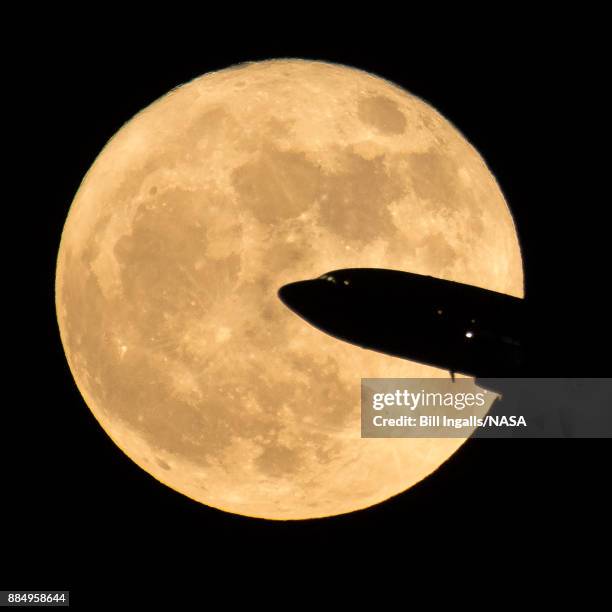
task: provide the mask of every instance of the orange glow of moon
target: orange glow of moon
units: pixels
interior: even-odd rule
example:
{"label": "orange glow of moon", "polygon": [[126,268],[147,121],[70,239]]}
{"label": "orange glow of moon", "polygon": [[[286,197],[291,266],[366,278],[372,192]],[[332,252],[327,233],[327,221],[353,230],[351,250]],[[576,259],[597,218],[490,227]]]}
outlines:
{"label": "orange glow of moon", "polygon": [[360,378],[448,376],[446,372],[372,352],[336,340],[312,328],[284,307],[275,294],[281,285],[343,267],[389,267],[466,283],[518,296],[523,294],[521,255],[511,215],[493,175],[468,141],[428,104],[384,79],[346,66],[304,60],[275,60],[241,65],[202,76],[160,98],[124,125],[105,147],[85,177],[72,204],[61,239],[56,275],[56,307],[62,341],[72,374],[89,408],[112,439],[130,458],[159,481],[201,503],[235,513],[271,519],[302,519],[346,513],[376,504],[407,489],[433,472],[463,443],[463,439],[361,439],[360,434]]}

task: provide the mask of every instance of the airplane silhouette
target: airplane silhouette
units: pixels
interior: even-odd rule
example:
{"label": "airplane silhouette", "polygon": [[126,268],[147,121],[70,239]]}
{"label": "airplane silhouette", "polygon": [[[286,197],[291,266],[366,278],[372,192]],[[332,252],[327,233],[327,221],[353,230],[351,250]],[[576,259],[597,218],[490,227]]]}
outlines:
{"label": "airplane silhouette", "polygon": [[278,295],[284,304],[314,327],[342,340],[372,350],[450,370],[452,377],[457,372],[478,377],[517,377],[526,375],[526,362],[523,338],[525,319],[525,300],[515,297],[469,285],[401,271],[375,268],[350,268],[328,272],[315,279],[291,283],[279,288]]}
{"label": "airplane silhouette", "polygon": [[538,330],[528,313],[526,300],[473,286],[395,270],[368,268],[351,268],[331,271],[315,279],[291,283],[279,288],[278,295],[285,305],[313,326],[341,340],[372,350],[449,370],[453,379],[456,372],[474,376],[476,385],[499,393],[502,399],[494,404],[491,415],[528,415],[529,427],[524,430],[479,428],[475,434],[479,437],[612,437],[612,412],[609,408],[612,397],[612,379],[536,378],[533,373],[539,369],[530,355],[528,340]]}

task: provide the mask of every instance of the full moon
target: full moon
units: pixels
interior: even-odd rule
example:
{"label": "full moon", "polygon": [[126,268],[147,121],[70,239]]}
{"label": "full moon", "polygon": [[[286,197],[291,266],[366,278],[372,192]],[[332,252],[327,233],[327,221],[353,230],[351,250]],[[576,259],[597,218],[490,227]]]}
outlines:
{"label": "full moon", "polygon": [[347,266],[392,268],[470,284],[523,297],[522,259],[511,214],[491,171],[461,133],[429,105],[387,80],[351,67],[315,61],[287,59],[242,64],[205,75],[171,91],[128,121],[103,149],[84,178],[70,208],[61,239],[56,273],[56,308],[61,337],[71,372],[91,412],[120,449],[157,480],[200,503],[240,515],[280,520],[325,517],[369,507],[406,490],[432,473],[458,449],[465,439],[369,439],[360,437],[360,378],[448,376],[448,372],[362,349],[325,335],[289,311],[276,296],[281,285]]}

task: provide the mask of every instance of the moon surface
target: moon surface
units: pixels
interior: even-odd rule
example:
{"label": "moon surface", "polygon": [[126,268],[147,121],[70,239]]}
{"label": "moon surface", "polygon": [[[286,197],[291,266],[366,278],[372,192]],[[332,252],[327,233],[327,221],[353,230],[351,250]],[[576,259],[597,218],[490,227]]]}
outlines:
{"label": "moon surface", "polygon": [[275,294],[281,285],[343,267],[393,268],[471,284],[517,296],[523,296],[522,260],[513,221],[499,186],[478,153],[453,126],[425,102],[384,79],[343,65],[293,59],[248,63],[204,75],[168,93],[128,121],[107,144],[86,175],[71,206],[61,240],[56,273],[56,307],[62,341],[71,372],[91,412],[118,446],[136,463],[161,482],[203,504],[242,515],[280,520],[325,517],[369,507],[409,488],[436,470],[463,443],[463,439],[361,439],[360,434],[360,378],[448,376],[446,372],[345,344],[314,329],[284,307]]}

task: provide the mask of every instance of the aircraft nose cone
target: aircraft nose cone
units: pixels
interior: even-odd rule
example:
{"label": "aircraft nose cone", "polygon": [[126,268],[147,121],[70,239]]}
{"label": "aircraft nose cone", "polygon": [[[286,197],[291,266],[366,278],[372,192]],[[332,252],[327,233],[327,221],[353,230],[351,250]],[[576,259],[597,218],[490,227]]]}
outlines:
{"label": "aircraft nose cone", "polygon": [[360,314],[355,315],[355,310],[359,311],[359,304],[355,304],[354,296],[348,294],[335,282],[330,282],[329,278],[318,277],[314,279],[304,280],[287,284],[278,290],[278,297],[291,311],[312,326],[335,337],[344,337],[347,333],[347,329],[356,315],[359,320]]}
{"label": "aircraft nose cone", "polygon": [[300,315],[302,311],[313,297],[313,281],[299,281],[283,285],[278,291],[278,297],[286,306]]}
{"label": "aircraft nose cone", "polygon": [[285,285],[278,290],[278,297],[289,309],[312,325],[324,329],[333,326],[335,320],[343,309],[343,304],[339,301],[339,297],[333,289],[330,284],[320,279],[314,279],[295,282]]}

